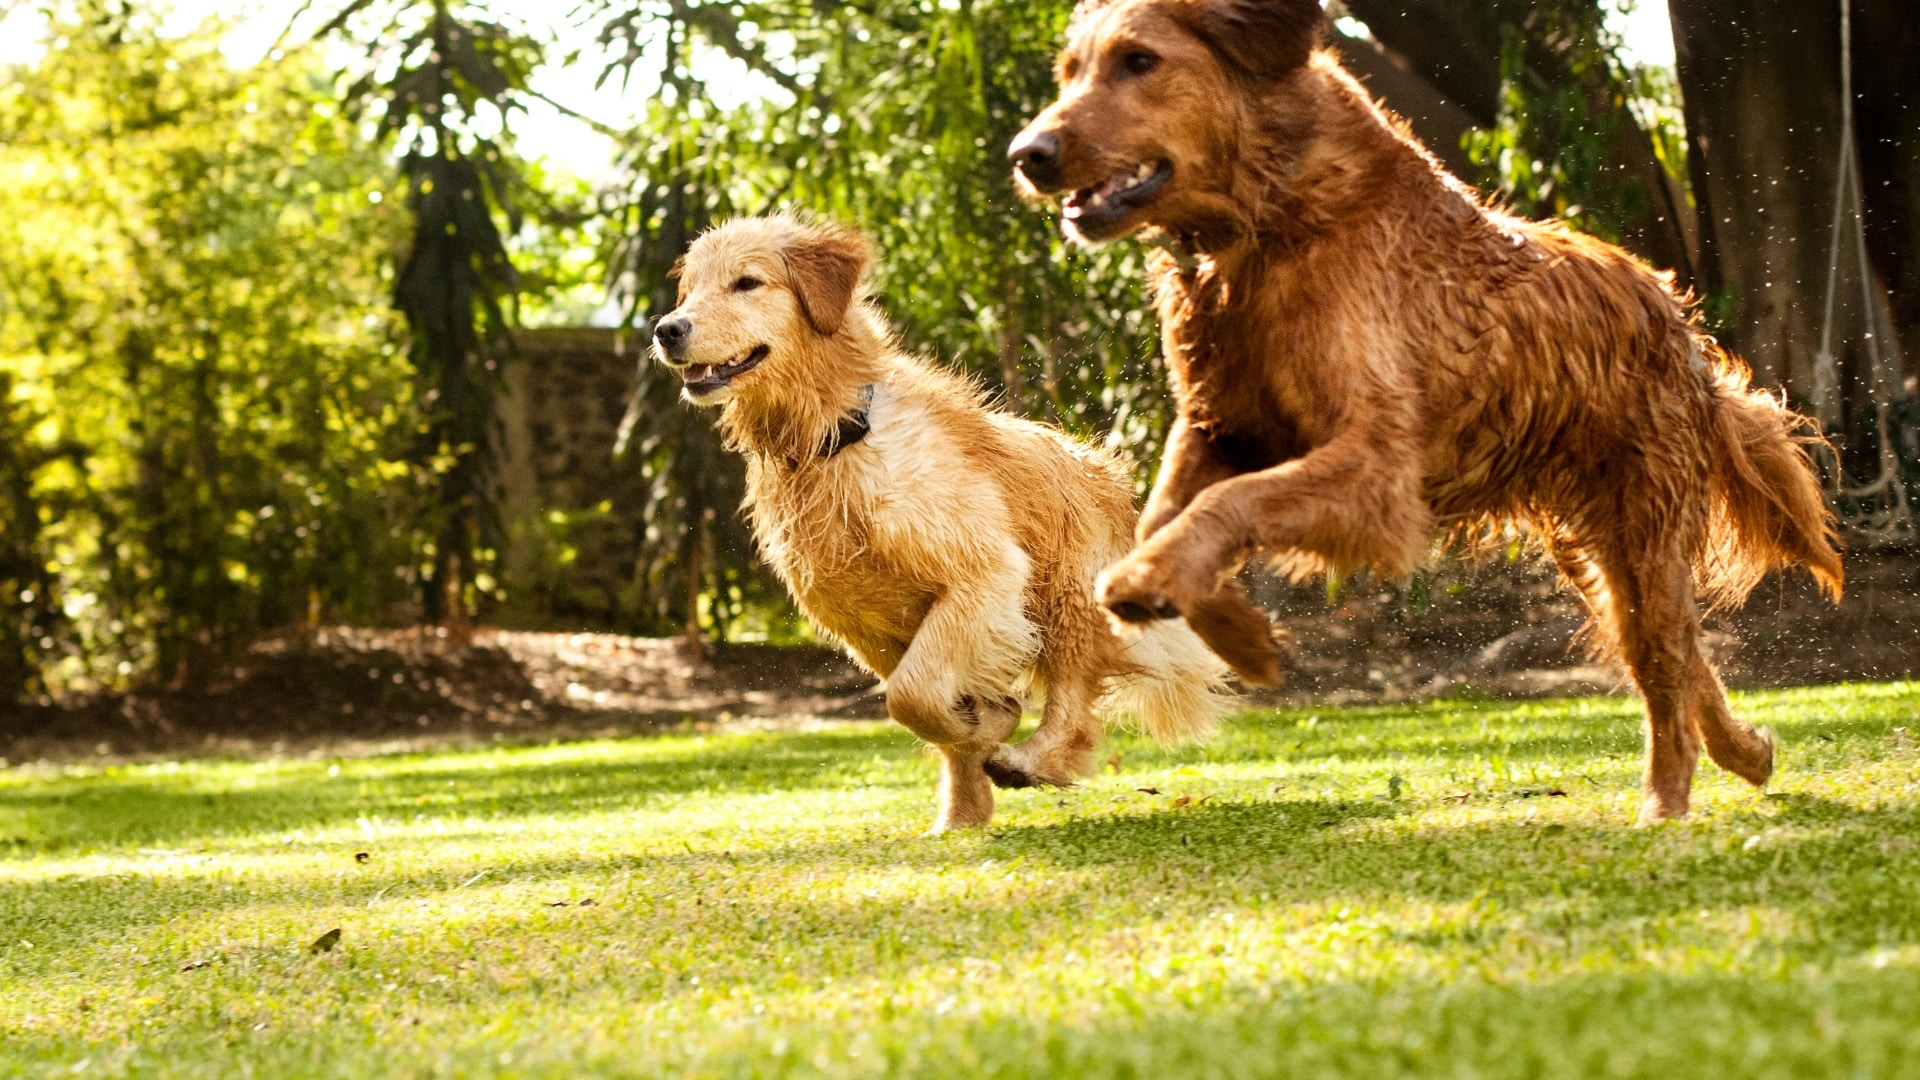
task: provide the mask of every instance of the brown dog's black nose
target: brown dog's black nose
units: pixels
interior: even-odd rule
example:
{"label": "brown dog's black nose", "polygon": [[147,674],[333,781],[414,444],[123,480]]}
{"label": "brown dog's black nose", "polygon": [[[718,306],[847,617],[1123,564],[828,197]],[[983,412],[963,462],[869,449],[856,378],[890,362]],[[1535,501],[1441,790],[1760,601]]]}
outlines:
{"label": "brown dog's black nose", "polygon": [[1055,190],[1059,186],[1061,145],[1059,138],[1051,132],[1029,130],[1016,137],[1009,148],[1008,155],[1013,167],[1036,188],[1045,191]]}
{"label": "brown dog's black nose", "polygon": [[678,358],[685,348],[692,331],[692,322],[684,317],[665,318],[656,323],[653,338],[663,354],[669,359]]}

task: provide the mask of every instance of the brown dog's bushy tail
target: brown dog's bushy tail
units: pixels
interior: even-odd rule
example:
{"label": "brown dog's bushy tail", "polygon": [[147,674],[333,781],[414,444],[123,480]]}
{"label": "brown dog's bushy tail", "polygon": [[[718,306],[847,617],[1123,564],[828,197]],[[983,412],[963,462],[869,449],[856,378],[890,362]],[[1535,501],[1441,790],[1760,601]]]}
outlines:
{"label": "brown dog's bushy tail", "polygon": [[1103,716],[1121,722],[1132,721],[1158,742],[1166,744],[1209,737],[1236,700],[1228,688],[1228,667],[1180,619],[1152,623],[1126,644],[1125,656],[1135,672],[1116,678],[1095,708]]}
{"label": "brown dog's bushy tail", "polygon": [[1699,339],[1695,346],[1712,361],[1713,400],[1711,426],[1715,493],[1709,534],[1699,569],[1701,583],[1712,607],[1739,603],[1769,570],[1804,565],[1830,599],[1839,600],[1844,578],[1839,538],[1807,448],[1825,443],[1813,421],[1749,386],[1750,373],[1744,364],[1707,339]]}

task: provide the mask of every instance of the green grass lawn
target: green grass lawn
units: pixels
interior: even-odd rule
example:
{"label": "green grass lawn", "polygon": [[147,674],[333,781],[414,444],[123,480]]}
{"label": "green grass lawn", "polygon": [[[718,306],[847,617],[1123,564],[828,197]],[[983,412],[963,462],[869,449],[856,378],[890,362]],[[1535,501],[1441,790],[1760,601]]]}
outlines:
{"label": "green grass lawn", "polygon": [[[797,734],[677,736],[343,759],[199,760],[120,766],[16,766],[0,773],[0,1071],[28,1075],[424,1075],[1249,1077],[1920,1077],[1920,683],[1743,695],[1737,707],[1781,734],[1782,767],[1767,797],[1704,764],[1691,822],[1636,830],[1639,713],[1629,700],[1301,710],[1240,716],[1213,744],[1170,752],[1119,739],[1104,775],[1071,792],[1004,792],[991,831],[928,839],[933,763],[902,731],[872,723]],[[335,948],[309,948],[336,927]]]}

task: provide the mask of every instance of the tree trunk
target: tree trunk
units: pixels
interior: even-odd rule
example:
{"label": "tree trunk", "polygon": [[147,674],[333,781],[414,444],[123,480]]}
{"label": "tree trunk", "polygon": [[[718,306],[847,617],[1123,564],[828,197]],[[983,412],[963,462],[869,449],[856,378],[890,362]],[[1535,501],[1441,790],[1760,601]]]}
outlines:
{"label": "tree trunk", "polygon": [[[1837,259],[1833,247],[1842,130],[1839,5],[1801,0],[1670,0],[1695,195],[1701,211],[1709,303],[1729,340],[1754,367],[1757,380],[1782,386],[1842,435],[1851,472],[1870,468],[1877,446],[1873,424],[1875,388],[1869,350],[1873,341],[1898,356],[1883,284],[1890,272],[1920,276],[1910,239],[1886,246],[1892,235],[1915,228],[1910,193],[1901,218],[1899,199],[1871,188],[1902,174],[1911,193],[1920,179],[1911,124],[1904,140],[1884,129],[1887,98],[1866,107],[1871,81],[1855,85],[1862,163],[1869,163],[1869,249],[1875,269],[1863,283],[1850,220],[1843,218]],[[1875,0],[1860,5],[1875,17],[1855,22],[1855,56],[1882,61],[1864,65],[1911,83],[1912,54],[1891,62],[1881,55],[1901,23],[1910,34],[1915,17],[1891,10],[1908,0]],[[1816,357],[1822,346],[1830,270],[1834,284],[1829,343],[1840,379],[1833,389],[1816,385]],[[1920,299],[1918,288],[1903,302]]]}
{"label": "tree trunk", "polygon": [[1462,144],[1466,131],[1492,123],[1492,118],[1479,116],[1448,97],[1425,78],[1395,62],[1400,59],[1377,42],[1356,39],[1334,31],[1327,38],[1341,58],[1342,65],[1364,85],[1368,91],[1405,120],[1419,140],[1455,174],[1470,181],[1477,172]]}
{"label": "tree trunk", "polygon": [[1903,353],[1909,359],[1905,397],[1915,399],[1913,359],[1920,359],[1920,7],[1911,0],[1854,0],[1854,78],[1856,93],[1856,118],[1865,197],[1868,246],[1876,268],[1891,294],[1893,316]]}
{"label": "tree trunk", "polygon": [[[1586,62],[1600,48],[1593,36],[1602,19],[1595,0],[1567,0],[1556,19],[1554,6],[1500,5],[1478,0],[1345,0],[1345,6],[1404,67],[1406,77],[1421,80],[1483,128],[1498,121],[1502,75],[1503,17],[1515,23],[1526,40],[1524,64],[1551,85],[1578,86],[1595,121],[1604,119],[1615,133],[1607,148],[1607,171],[1623,179],[1612,183],[1638,187],[1645,198],[1644,210],[1625,221],[1619,239],[1623,246],[1660,268],[1672,270],[1680,287],[1693,287],[1699,261],[1698,236],[1682,190],[1657,159],[1649,135],[1619,95],[1603,64]],[[1390,106],[1414,119],[1432,111],[1426,93],[1414,93],[1403,106],[1396,98],[1396,84],[1405,79],[1369,82]],[[1432,148],[1458,169],[1457,135],[1452,157],[1437,147]],[[1476,179],[1469,170],[1462,170],[1465,179]],[[1343,47],[1343,56],[1358,53]]]}

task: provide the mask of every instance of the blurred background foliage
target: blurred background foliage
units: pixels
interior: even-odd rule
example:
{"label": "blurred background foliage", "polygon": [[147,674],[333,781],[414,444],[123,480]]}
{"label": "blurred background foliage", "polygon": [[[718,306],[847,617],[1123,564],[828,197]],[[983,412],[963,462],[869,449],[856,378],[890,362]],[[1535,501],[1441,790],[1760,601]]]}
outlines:
{"label": "blurred background foliage", "polygon": [[191,682],[261,631],[306,621],[317,608],[341,618],[378,618],[409,594],[416,544],[400,523],[424,494],[398,457],[415,413],[412,380],[386,311],[392,253],[410,225],[395,201],[392,159],[343,115],[332,80],[306,52],[237,72],[217,50],[212,29],[181,40],[160,37],[151,13],[135,5],[88,3],[55,10],[56,49],[0,84],[0,339],[6,403],[0,414],[0,477],[7,499],[0,588],[7,589],[0,694],[146,678]]}
{"label": "blurred background foliage", "polygon": [[[669,269],[692,235],[726,217],[796,206],[861,224],[883,252],[875,286],[908,347],[967,368],[1013,408],[1124,448],[1150,476],[1168,407],[1133,243],[1086,254],[1063,244],[1052,215],[1014,200],[1002,148],[1053,93],[1050,66],[1071,6],[1066,0],[584,0],[556,17],[589,30],[612,59],[601,75],[648,99],[635,124],[616,130],[616,177],[592,188],[518,152],[514,138],[542,67],[587,62],[542,25],[476,1],[316,0],[265,61],[237,69],[218,52],[219,25],[163,34],[158,0],[49,0],[49,49],[0,81],[0,592],[0,698],[150,682],[193,685],[260,633],[338,621],[467,625],[565,569],[509,572],[501,547],[516,530],[539,529],[556,552],[577,522],[557,511],[523,523],[502,519],[500,407],[517,325],[578,321],[583,291],[601,296],[638,357],[647,321],[672,305]],[[1349,0],[1331,5],[1337,47],[1380,54],[1462,118],[1443,133],[1493,198],[1624,243],[1706,297],[1709,316],[1741,346],[1747,302],[1700,197],[1706,172],[1672,73],[1629,63],[1599,0]],[[618,448],[647,491],[624,599],[598,629],[707,636],[793,624],[739,522],[740,468],[668,380],[641,363]],[[1831,171],[1798,180],[1831,208]],[[1761,371],[1804,398],[1791,369]],[[1691,0],[1694,20],[1716,18],[1709,0]]]}

